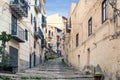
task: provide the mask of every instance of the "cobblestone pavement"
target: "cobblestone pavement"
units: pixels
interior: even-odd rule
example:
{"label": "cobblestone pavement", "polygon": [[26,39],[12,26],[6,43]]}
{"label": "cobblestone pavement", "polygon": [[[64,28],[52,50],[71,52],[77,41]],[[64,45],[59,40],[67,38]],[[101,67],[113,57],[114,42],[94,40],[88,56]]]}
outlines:
{"label": "cobblestone pavement", "polygon": [[[43,79],[41,80],[94,80],[92,76],[90,75],[82,75],[80,71],[79,73],[79,71],[74,69],[73,67],[69,67],[61,62],[61,58],[59,58],[57,59],[51,60],[47,62],[43,65],[40,65],[34,68],[25,70],[25,71],[21,73],[11,74],[1,74],[0,72],[0,75],[12,77],[13,79],[14,80],[22,80],[19,78],[24,77],[30,78],[28,79],[30,80],[34,80],[33,78],[39,77]],[[37,80],[39,80],[38,78]]]}
{"label": "cobblestone pavement", "polygon": [[62,63],[60,58],[57,59],[48,61],[47,63],[46,61],[46,64],[38,66],[38,67],[26,70],[25,73],[16,73],[19,75],[25,77],[23,76],[34,77],[41,77],[42,79],[43,80],[93,80],[93,77],[89,75],[83,75],[78,71],[71,67],[69,67],[66,65]]}

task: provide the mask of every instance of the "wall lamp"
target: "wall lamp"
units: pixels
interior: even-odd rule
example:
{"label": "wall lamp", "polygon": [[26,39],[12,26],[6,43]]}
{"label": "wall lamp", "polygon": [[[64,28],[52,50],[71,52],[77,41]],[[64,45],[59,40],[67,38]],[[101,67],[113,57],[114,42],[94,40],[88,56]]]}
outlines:
{"label": "wall lamp", "polygon": [[109,0],[109,2],[112,7],[112,8],[116,8],[116,2],[118,1],[114,0]]}
{"label": "wall lamp", "polygon": [[110,5],[111,5],[114,10],[114,13],[119,16],[120,16],[120,9],[118,9],[116,8],[117,0],[108,0]]}

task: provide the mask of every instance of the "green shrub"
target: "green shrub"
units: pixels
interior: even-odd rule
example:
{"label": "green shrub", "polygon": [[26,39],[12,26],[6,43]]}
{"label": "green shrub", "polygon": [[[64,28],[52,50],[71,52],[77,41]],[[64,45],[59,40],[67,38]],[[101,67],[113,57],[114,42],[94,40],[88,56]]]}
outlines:
{"label": "green shrub", "polygon": [[24,77],[22,77],[21,80],[28,80],[28,78]]}
{"label": "green shrub", "polygon": [[94,77],[95,75],[95,77],[99,77],[103,75],[102,73],[95,73]]}
{"label": "green shrub", "polygon": [[10,78],[4,77],[0,77],[0,80],[13,80]]}

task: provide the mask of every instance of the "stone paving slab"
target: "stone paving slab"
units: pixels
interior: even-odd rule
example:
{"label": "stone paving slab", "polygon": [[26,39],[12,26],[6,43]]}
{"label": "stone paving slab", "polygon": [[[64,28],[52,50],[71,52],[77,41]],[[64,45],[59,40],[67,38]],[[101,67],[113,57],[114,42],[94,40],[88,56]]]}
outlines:
{"label": "stone paving slab", "polygon": [[30,76],[34,77],[35,76],[43,78],[41,79],[44,80],[94,80],[92,75],[82,75],[80,71],[77,70],[72,67],[67,66],[62,63],[60,59],[55,59],[57,60],[50,61],[49,60],[46,64],[38,66],[35,68],[29,69],[25,71],[26,72],[21,74],[20,72],[21,77],[22,76]]}
{"label": "stone paving slab", "polygon": [[1,75],[12,77],[14,77],[14,80],[20,80],[20,77],[27,77],[31,80],[33,80],[33,78],[38,77],[39,77],[43,80],[94,80],[92,75],[82,75],[80,71],[77,70],[72,67],[66,66],[66,65],[62,63],[60,59],[54,59],[56,60],[49,61],[43,65],[40,65],[34,68],[28,69],[23,72],[14,74],[0,74]]}

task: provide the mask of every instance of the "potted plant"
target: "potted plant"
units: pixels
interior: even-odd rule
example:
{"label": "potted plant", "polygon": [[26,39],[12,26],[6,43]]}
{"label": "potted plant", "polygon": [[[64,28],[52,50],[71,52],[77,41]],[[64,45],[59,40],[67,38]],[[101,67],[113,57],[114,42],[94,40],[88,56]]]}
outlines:
{"label": "potted plant", "polygon": [[94,74],[94,80],[102,80],[102,78],[103,74],[98,72]]}

